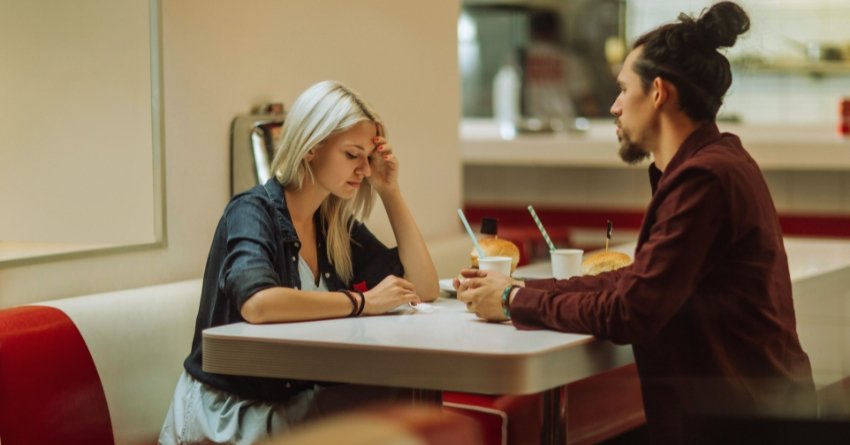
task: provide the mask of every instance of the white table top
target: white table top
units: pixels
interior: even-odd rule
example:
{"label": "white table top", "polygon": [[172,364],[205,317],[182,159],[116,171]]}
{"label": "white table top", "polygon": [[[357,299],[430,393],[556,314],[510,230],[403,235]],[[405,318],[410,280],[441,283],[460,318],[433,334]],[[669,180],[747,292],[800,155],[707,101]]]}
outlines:
{"label": "white table top", "polygon": [[633,362],[630,348],[597,341],[589,336],[546,331],[519,331],[509,324],[487,323],[479,320],[457,300],[442,298],[433,304],[433,312],[415,312],[410,310],[394,315],[261,325],[239,323],[204,330],[204,370],[218,373],[293,378],[364,384],[374,384],[425,389],[507,394],[522,394],[538,392]]}
{"label": "white table top", "polygon": [[[204,370],[216,373],[288,378],[497,394],[522,394],[538,392],[597,374],[633,362],[631,349],[587,336],[549,331],[520,331],[509,325],[481,322],[457,300],[442,298],[433,305],[433,312],[405,312],[392,315],[261,325],[239,323],[204,330]],[[786,239],[786,246],[794,284],[836,275],[847,276],[850,271],[850,241],[822,239]],[[519,269],[516,275],[526,277],[550,277],[548,262]],[[811,335],[801,332],[801,338],[814,346],[823,342],[822,335]],[[818,302],[805,293],[795,296],[796,303]],[[633,253],[634,245],[623,245],[615,249]],[[818,367],[817,352],[812,361]],[[825,356],[835,356],[831,350]],[[846,279],[838,285],[844,287]]]}

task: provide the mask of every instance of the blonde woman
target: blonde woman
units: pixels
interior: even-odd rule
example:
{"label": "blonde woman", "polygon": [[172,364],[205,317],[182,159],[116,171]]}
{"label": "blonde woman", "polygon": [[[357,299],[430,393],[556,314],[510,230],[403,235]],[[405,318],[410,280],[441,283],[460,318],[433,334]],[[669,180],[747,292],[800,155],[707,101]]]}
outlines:
{"label": "blonde woman", "polygon": [[[439,291],[435,268],[398,184],[399,163],[387,139],[381,119],[358,94],[338,82],[326,81],[311,86],[296,99],[286,119],[271,169],[275,177],[232,199],[218,224],[207,262],[191,354],[187,358],[160,437],[160,443],[250,443],[306,419],[378,399],[395,398],[396,390],[348,385],[322,386],[316,382],[209,374],[202,370],[201,331],[208,327],[237,322],[262,323],[299,321],[381,314],[404,304],[435,300]],[[382,200],[394,233],[398,248],[387,248],[358,220],[368,217],[376,195]]]}

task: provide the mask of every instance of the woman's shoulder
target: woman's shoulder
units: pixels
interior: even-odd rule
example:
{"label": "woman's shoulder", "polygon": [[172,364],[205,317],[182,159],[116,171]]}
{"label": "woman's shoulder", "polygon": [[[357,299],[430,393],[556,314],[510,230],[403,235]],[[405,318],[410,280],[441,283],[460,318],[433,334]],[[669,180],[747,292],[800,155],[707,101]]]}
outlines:
{"label": "woman's shoulder", "polygon": [[247,211],[251,209],[258,210],[262,210],[266,213],[272,213],[274,206],[274,202],[265,190],[264,185],[258,185],[250,189],[239,193],[230,198],[224,212],[226,214],[239,211]]}

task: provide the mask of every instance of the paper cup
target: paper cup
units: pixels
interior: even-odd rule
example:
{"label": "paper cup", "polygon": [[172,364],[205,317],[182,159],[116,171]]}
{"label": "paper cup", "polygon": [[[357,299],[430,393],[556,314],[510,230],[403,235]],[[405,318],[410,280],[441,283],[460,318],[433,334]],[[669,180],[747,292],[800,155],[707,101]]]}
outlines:
{"label": "paper cup", "polygon": [[581,275],[581,266],[583,250],[579,249],[557,249],[550,252],[551,259],[552,273],[553,277],[557,279],[567,279],[571,277]]}
{"label": "paper cup", "polygon": [[479,258],[478,261],[480,270],[497,272],[509,277],[511,272],[512,259],[511,257],[503,256],[491,256],[489,257]]}

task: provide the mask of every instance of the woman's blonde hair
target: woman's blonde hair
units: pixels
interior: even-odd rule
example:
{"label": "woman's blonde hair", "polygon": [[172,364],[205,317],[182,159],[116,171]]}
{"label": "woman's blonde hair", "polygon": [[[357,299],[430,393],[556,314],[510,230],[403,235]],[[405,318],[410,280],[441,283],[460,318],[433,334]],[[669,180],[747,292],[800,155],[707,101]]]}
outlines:
{"label": "woman's blonde hair", "polygon": [[[286,115],[279,143],[270,168],[278,182],[285,187],[292,186],[298,191],[302,188],[305,180],[315,181],[313,171],[305,158],[311,150],[315,148],[333,134],[346,131],[360,122],[367,121],[381,124],[380,118],[359,94],[337,81],[323,81],[311,86],[298,97]],[[343,282],[349,283],[354,275],[350,247],[352,218],[365,219],[371,212],[375,194],[368,181],[363,181],[355,197],[347,201],[331,194],[322,204],[320,210],[322,226],[326,228],[327,249],[330,261]]]}

